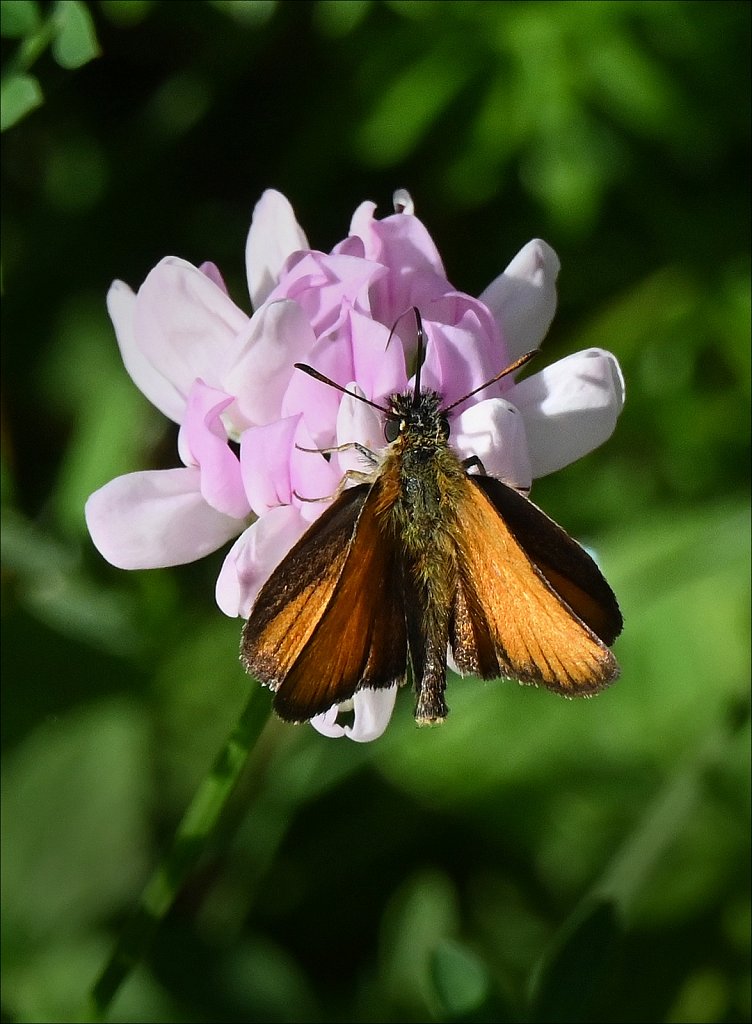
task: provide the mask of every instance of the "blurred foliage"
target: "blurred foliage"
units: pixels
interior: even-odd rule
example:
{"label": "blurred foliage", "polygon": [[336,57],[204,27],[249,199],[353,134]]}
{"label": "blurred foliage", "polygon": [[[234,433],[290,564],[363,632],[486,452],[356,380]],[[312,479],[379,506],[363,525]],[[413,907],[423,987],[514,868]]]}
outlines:
{"label": "blurred foliage", "polygon": [[103,564],[87,539],[81,508],[89,492],[120,472],[176,464],[175,433],[134,389],[120,363],[103,297],[114,276],[136,286],[166,253],[219,263],[239,304],[247,309],[242,252],[253,204],[266,186],[286,192],[313,244],[326,250],[345,234],[351,210],[366,197],[388,213],[393,188],[408,187],[457,287],[477,295],[531,236],[545,237],[561,255],[560,308],[544,350],[547,361],[596,343],[618,354],[627,380],[628,402],[611,442],[535,488],[536,501],[596,550],[625,612],[621,681],[596,700],[570,703],[530,689],[468,680],[450,683],[451,718],[441,730],[415,731],[406,694],[384,739],[364,748],[270,721],[252,756],[217,846],[163,925],[152,954],[121,991],[113,1018],[124,1021],[744,1021],[750,1019],[749,752],[749,4],[738,2],[272,2],[3,1],[3,458],[4,1020],[74,1020],[124,918],[249,694],[236,657],[239,623],[222,619],[212,600],[222,553],[180,570],[126,574]]}
{"label": "blurred foliage", "polygon": [[17,51],[4,65],[2,80],[2,112],[0,126],[4,130],[20,120],[43,102],[43,94],[37,78],[27,73],[29,69],[49,44],[55,61],[63,68],[76,69],[97,56],[99,52],[91,19],[87,7],[78,0],[57,0],[47,18],[43,18],[36,0],[2,0],[0,7],[2,37],[19,40]]}

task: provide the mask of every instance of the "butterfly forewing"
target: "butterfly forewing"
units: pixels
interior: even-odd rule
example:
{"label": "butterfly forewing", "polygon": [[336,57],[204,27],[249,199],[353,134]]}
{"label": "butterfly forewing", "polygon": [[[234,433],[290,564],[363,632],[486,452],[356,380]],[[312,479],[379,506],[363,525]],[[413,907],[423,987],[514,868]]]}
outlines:
{"label": "butterfly forewing", "polygon": [[[468,476],[458,508],[456,537],[458,570],[458,589],[452,614],[450,639],[456,663],[462,672],[472,672],[487,678],[502,675],[545,686],[570,695],[596,692],[618,675],[618,668],[612,653],[528,556],[488,492],[496,493],[496,481]],[[569,543],[557,570],[567,582],[577,557],[569,545],[574,545],[589,564],[593,562],[562,530]],[[584,587],[576,586],[587,597],[595,584],[589,566]],[[548,549],[547,558],[552,561],[556,555]]]}
{"label": "butterfly forewing", "polygon": [[282,682],[319,622],[340,577],[368,490],[368,484],[345,490],[308,530],[285,557],[258,594],[250,617],[242,630],[241,659],[248,672],[273,689]]}
{"label": "butterfly forewing", "polygon": [[606,645],[611,645],[622,629],[623,621],[615,596],[594,561],[580,545],[531,501],[497,479],[485,476],[472,476],[470,481],[482,490],[515,538],[555,591]]}
{"label": "butterfly forewing", "polygon": [[[305,721],[346,700],[362,687],[379,688],[402,682],[406,670],[407,642],[397,559],[393,540],[376,515],[378,483],[346,490],[326,514],[330,520],[323,524],[324,541],[337,568],[331,573],[316,528],[319,519],[281,565],[260,594],[244,633],[243,657],[248,669],[275,689],[274,709],[287,721]],[[264,593],[277,579],[293,580],[293,597],[288,594]],[[292,619],[287,610],[290,603],[299,609],[300,620]],[[353,491],[361,491],[355,500],[351,496]]]}

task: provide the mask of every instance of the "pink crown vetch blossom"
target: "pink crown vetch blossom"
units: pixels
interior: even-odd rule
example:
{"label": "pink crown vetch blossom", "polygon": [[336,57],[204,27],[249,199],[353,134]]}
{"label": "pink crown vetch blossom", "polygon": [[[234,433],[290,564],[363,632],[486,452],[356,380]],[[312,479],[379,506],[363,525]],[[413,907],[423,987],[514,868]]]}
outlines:
{"label": "pink crown vetch blossom", "polygon": [[[446,277],[440,255],[405,191],[395,193],[395,213],[378,221],[373,203],[365,202],[354,212],[349,235],[328,254],[311,249],[287,199],[273,190],[265,192],[254,211],[246,249],[246,270],[254,313],[250,317],[231,301],[217,267],[207,262],[198,268],[176,257],[165,257],[148,275],[137,293],[116,280],[106,300],[126,369],[145,396],[178,425],[179,468],[126,474],[102,486],[86,503],[86,521],[96,547],[111,564],[130,569],[162,567],[197,560],[236,538],[218,575],[215,598],[226,615],[247,617],[262,583],[327,504],[321,498],[334,495],[347,469],[364,469],[352,448],[327,458],[316,449],[357,442],[377,451],[385,445],[378,411],[294,369],[294,362],[305,362],[338,383],[379,404],[410,385],[416,345],[415,323],[406,311],[419,307],[427,340],[421,385],[440,392],[448,406],[543,340],[555,312],[558,257],[543,240],[531,240],[477,299],[454,289]],[[451,442],[462,459],[477,455],[487,472],[522,488],[592,451],[611,435],[624,400],[623,380],[615,356],[598,348],[571,355],[518,383],[507,377],[462,404],[451,415]],[[346,709],[353,711],[352,724],[339,724],[337,705],[311,722],[323,734],[367,741],[382,734],[392,713],[397,689],[358,691]]]}

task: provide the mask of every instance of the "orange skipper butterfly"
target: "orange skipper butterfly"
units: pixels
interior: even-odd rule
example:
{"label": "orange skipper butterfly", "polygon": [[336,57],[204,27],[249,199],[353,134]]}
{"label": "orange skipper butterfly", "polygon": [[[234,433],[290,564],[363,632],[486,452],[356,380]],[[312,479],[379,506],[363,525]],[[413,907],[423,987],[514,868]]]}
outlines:
{"label": "orange skipper butterfly", "polygon": [[[362,688],[386,688],[405,683],[409,666],[416,697],[415,718],[420,725],[444,721],[448,712],[445,695],[448,649],[460,673],[488,678],[505,677],[543,686],[567,696],[594,694],[616,678],[620,669],[609,648],[622,629],[622,617],[615,596],[591,557],[560,527],[515,488],[489,475],[466,472],[468,468],[451,446],[448,413],[472,395],[521,367],[535,353],[528,353],[468,395],[443,408],[441,395],[419,385],[424,339],[418,309],[418,359],[414,389],[390,396],[387,408],[355,395],[384,413],[386,448],[380,455],[353,444],[374,466],[371,474],[348,474],[363,481],[342,491],[286,555],[259,592],[242,634],[241,659],[247,671],[274,691],[273,708],[284,721],[304,722],[347,700]],[[351,393],[306,365],[295,367],[347,394]]]}

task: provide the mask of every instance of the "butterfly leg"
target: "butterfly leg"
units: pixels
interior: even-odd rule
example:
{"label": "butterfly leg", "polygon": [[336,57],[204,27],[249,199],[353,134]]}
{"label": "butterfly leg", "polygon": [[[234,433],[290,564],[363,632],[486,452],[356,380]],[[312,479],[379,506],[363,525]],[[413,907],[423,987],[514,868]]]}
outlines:
{"label": "butterfly leg", "polygon": [[[482,461],[478,456],[473,455],[468,457],[462,461],[462,466],[466,472],[472,469],[478,469],[478,475],[488,476]],[[520,486],[509,480],[502,480],[507,486],[512,488],[525,497],[529,496],[530,490],[530,486]]]}
{"label": "butterfly leg", "polygon": [[379,456],[369,448],[357,442],[348,442],[337,446],[321,448],[309,448],[298,445],[295,446],[297,450],[309,453],[328,454],[342,452],[355,449],[369,461],[375,465],[379,463]]}
{"label": "butterfly leg", "polygon": [[483,463],[479,457],[475,455],[468,457],[462,461],[462,466],[465,471],[476,468],[481,475],[487,475]]}

